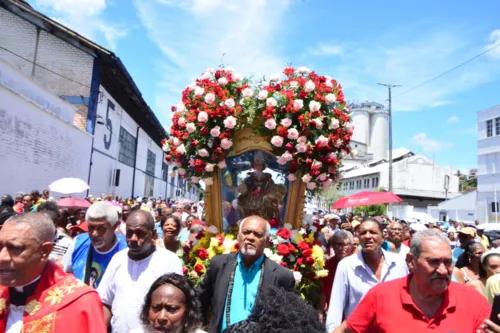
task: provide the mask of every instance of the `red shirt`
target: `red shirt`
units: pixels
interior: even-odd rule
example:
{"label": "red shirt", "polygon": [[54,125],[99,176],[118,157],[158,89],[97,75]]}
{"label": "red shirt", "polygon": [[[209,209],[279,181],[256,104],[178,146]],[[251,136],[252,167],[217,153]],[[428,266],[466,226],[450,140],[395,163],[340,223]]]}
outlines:
{"label": "red shirt", "polygon": [[336,272],[337,267],[339,262],[335,257],[330,257],[326,262],[325,267],[328,271],[328,275],[323,281],[321,292],[323,294],[326,296],[326,304],[329,305],[334,279]]}
{"label": "red shirt", "polygon": [[409,291],[409,282],[412,275],[406,277],[382,283],[372,288],[345,322],[353,333],[363,332],[376,333],[408,332],[415,333],[439,332],[468,333],[476,332],[481,326],[484,320],[490,317],[491,308],[485,297],[472,288],[455,282],[451,282],[446,292],[441,306],[432,319],[428,319],[414,303]]}
{"label": "red shirt", "polygon": [[409,239],[404,241],[401,243],[407,246],[410,247],[411,239]]}

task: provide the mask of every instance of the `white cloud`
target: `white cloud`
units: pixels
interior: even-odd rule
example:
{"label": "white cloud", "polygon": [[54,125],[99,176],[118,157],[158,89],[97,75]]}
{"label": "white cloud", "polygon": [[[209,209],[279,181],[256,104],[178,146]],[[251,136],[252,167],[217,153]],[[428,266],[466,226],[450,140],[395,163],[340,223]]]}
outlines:
{"label": "white cloud", "polygon": [[427,134],[422,132],[417,134],[413,137],[413,143],[420,147],[423,151],[423,152],[432,153],[437,152],[441,150],[453,147],[453,143],[445,141],[441,141],[428,137]]}
{"label": "white cloud", "polygon": [[447,123],[455,123],[459,122],[460,118],[457,116],[451,116],[447,119]]}
{"label": "white cloud", "polygon": [[[485,47],[486,50],[491,48],[500,43],[500,29],[495,29],[497,30],[492,31],[488,37],[488,43]],[[500,58],[500,47],[496,47],[496,48],[492,50],[487,54],[491,57],[496,58]]]}
{"label": "white cloud", "polygon": [[344,47],[340,45],[330,45],[322,44],[318,46],[313,48],[309,48],[308,51],[309,54],[317,56],[324,56],[339,55],[343,53],[344,49]]}
{"label": "white cloud", "polygon": [[115,50],[117,41],[127,35],[128,31],[124,26],[115,24],[103,18],[102,14],[106,7],[106,0],[34,0],[34,7],[49,16],[85,37],[95,41],[98,36],[102,36],[106,41],[106,47]]}

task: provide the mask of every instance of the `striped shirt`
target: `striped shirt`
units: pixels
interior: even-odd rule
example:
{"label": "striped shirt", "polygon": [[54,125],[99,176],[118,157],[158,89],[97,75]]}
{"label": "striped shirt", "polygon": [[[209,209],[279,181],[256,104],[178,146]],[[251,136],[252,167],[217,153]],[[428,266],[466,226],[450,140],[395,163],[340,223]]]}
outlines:
{"label": "striped shirt", "polygon": [[53,242],[54,246],[52,251],[50,255],[49,254],[49,259],[54,260],[52,261],[57,261],[61,259],[67,251],[69,247],[72,243],[72,239],[70,237],[58,230],[56,230],[56,235]]}

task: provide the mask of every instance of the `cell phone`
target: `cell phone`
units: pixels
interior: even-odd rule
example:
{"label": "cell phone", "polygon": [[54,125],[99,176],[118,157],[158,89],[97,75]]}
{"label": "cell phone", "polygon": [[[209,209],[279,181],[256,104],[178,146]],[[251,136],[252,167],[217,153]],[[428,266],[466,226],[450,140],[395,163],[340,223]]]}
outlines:
{"label": "cell phone", "polygon": [[490,316],[490,320],[497,325],[500,325],[500,320],[498,317],[498,316],[500,313],[500,294],[497,294],[494,298],[492,307],[492,311]]}

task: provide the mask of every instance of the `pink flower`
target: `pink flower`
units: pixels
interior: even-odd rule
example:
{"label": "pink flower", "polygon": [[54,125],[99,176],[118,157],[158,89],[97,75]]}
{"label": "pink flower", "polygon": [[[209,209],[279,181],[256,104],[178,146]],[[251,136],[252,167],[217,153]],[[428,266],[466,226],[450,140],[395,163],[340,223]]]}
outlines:
{"label": "pink flower", "polygon": [[173,145],[177,147],[178,146],[182,143],[181,140],[177,139],[179,138],[174,138],[173,141]]}
{"label": "pink flower", "polygon": [[307,174],[302,177],[302,181],[306,183],[310,182],[311,178],[312,177],[308,174]]}
{"label": "pink flower", "polygon": [[220,128],[219,126],[215,126],[215,127],[211,129],[210,133],[212,137],[218,137],[220,134]]}
{"label": "pink flower", "polygon": [[318,180],[322,182],[326,180],[328,176],[326,173],[324,173],[320,174],[317,178]]}
{"label": "pink flower", "polygon": [[341,139],[337,139],[334,145],[337,149],[338,148],[342,146],[343,142]]}
{"label": "pink flower", "polygon": [[307,137],[305,136],[300,136],[297,140],[298,143],[307,143]]}
{"label": "pink flower", "polygon": [[182,168],[178,168],[177,171],[180,176],[184,176],[186,174],[186,170]]}
{"label": "pink flower", "polygon": [[291,81],[290,83],[290,87],[294,89],[298,87],[298,82],[296,81]]}
{"label": "pink flower", "polygon": [[204,149],[200,149],[198,152],[198,155],[202,157],[206,157],[210,155],[209,154],[207,150],[203,148]]}
{"label": "pink flower", "polygon": [[308,148],[307,144],[303,143],[300,143],[295,146],[297,151],[297,152],[301,153],[305,153],[306,152]]}
{"label": "pink flower", "polygon": [[196,129],[196,127],[194,123],[187,123],[186,125],[186,129],[188,132],[189,133],[193,133]]}
{"label": "pink flower", "polygon": [[228,84],[228,80],[224,77],[222,77],[218,79],[218,83],[223,86],[227,85]]}
{"label": "pink flower", "polygon": [[330,93],[325,96],[325,101],[329,104],[334,103],[336,100],[336,96],[332,93]]}
{"label": "pink flower", "polygon": [[279,79],[279,75],[274,75],[270,77],[270,81],[273,82],[277,82]]}
{"label": "pink flower", "polygon": [[192,176],[191,178],[191,182],[197,184],[195,183],[199,183],[199,178],[195,176]]}
{"label": "pink flower", "polygon": [[271,142],[274,146],[279,147],[281,147],[283,145],[283,141],[284,141],[282,137],[280,136],[273,136],[271,140]]}
{"label": "pink flower", "polygon": [[287,162],[284,158],[280,156],[280,157],[277,158],[277,163],[281,165],[285,165]]}
{"label": "pink flower", "polygon": [[196,86],[195,91],[195,96],[199,96],[203,95],[204,91],[204,88],[202,87]]}
{"label": "pink flower", "polygon": [[208,72],[204,72],[201,77],[202,80],[205,80],[210,79],[211,74]]}
{"label": "pink flower", "polygon": [[321,103],[320,103],[316,101],[310,101],[309,106],[309,110],[312,112],[319,111],[321,107]]}
{"label": "pink flower", "polygon": [[243,88],[242,95],[245,97],[251,97],[253,96],[253,92],[251,88],[245,88],[244,90]]}
{"label": "pink flower", "polygon": [[333,118],[332,117],[331,122],[329,126],[329,129],[335,129],[339,128],[339,120],[335,118]]}
{"label": "pink flower", "polygon": [[320,144],[320,146],[324,146],[323,147],[328,145],[328,140],[329,142],[328,138],[321,135],[315,142],[317,143],[315,144]]}
{"label": "pink flower", "polygon": [[294,101],[293,106],[295,110],[300,110],[303,106],[303,100],[299,99],[295,100]]}
{"label": "pink flower", "polygon": [[311,92],[315,89],[315,85],[313,81],[310,80],[306,82],[304,86],[304,91],[309,93],[310,92]]}
{"label": "pink flower", "polygon": [[268,91],[266,90],[261,90],[258,95],[258,99],[260,100],[264,100],[267,99],[268,95]]}
{"label": "pink flower", "polygon": [[292,129],[288,129],[288,136],[287,134],[288,139],[292,140],[296,140],[299,136],[299,135],[298,131],[294,128],[290,128]]}
{"label": "pink flower", "polygon": [[322,129],[323,127],[323,123],[321,118],[317,118],[313,120],[315,122],[317,130],[318,129]]}
{"label": "pink flower", "polygon": [[266,99],[266,105],[269,107],[275,107],[277,106],[277,102],[275,98],[271,97]]}
{"label": "pink flower", "polygon": [[223,161],[221,161],[218,163],[218,167],[221,169],[223,169],[227,167],[226,163],[223,159]]}
{"label": "pink flower", "polygon": [[281,155],[281,159],[282,157],[286,162],[287,160],[287,162],[292,160],[293,158],[292,154],[291,154],[287,151],[286,151]]}
{"label": "pink flower", "polygon": [[210,178],[204,178],[202,179],[207,186],[212,185],[213,185],[213,178],[209,177]]}
{"label": "pink flower", "polygon": [[206,163],[205,170],[205,171],[209,172],[213,172],[214,168],[214,164],[212,164],[208,163],[207,165]]}
{"label": "pink flower", "polygon": [[185,111],[186,111],[186,109],[185,105],[181,102],[182,103],[177,104],[177,112],[181,112],[181,113]]}
{"label": "pink flower", "polygon": [[230,98],[226,100],[225,99],[224,105],[225,103],[225,106],[229,108],[233,108],[235,105],[234,99]]}
{"label": "pink flower", "polygon": [[292,121],[290,118],[285,118],[281,120],[281,125],[286,128],[288,128],[290,125],[291,127]]}
{"label": "pink flower", "polygon": [[186,153],[186,150],[184,144],[182,144],[176,148],[176,152],[182,155]]}
{"label": "pink flower", "polygon": [[296,180],[296,178],[295,174],[291,173],[293,174],[289,174],[288,177],[287,177],[290,182],[292,182]]}
{"label": "pink flower", "polygon": [[198,115],[197,119],[198,121],[199,122],[204,123],[208,121],[208,115],[205,111],[201,111]]}
{"label": "pink flower", "polygon": [[277,124],[276,125],[276,121],[272,118],[271,118],[267,120],[266,119],[265,126],[265,127],[271,130],[274,130],[275,129]]}
{"label": "pink flower", "polygon": [[332,78],[329,76],[325,76],[326,80],[325,85],[328,87],[333,87]]}
{"label": "pink flower", "polygon": [[301,66],[302,67],[298,67],[298,72],[301,74],[305,74],[310,71],[309,70],[307,67]]}
{"label": "pink flower", "polygon": [[180,117],[178,121],[178,124],[181,125],[185,124],[185,119],[182,117]]}
{"label": "pink flower", "polygon": [[232,116],[228,116],[223,122],[225,127],[228,129],[233,129],[235,127],[236,123],[236,118]]}
{"label": "pink flower", "polygon": [[234,81],[237,82],[241,81],[243,78],[240,74],[233,74],[233,76],[232,76]]}
{"label": "pink flower", "polygon": [[350,122],[346,122],[345,125],[344,125],[347,132],[348,133],[353,133],[354,127]]}
{"label": "pink flower", "polygon": [[312,190],[314,190],[316,188],[317,184],[314,182],[308,182],[307,185],[307,189]]}
{"label": "pink flower", "polygon": [[207,104],[212,104],[215,100],[215,95],[213,93],[209,93],[205,95],[204,100]]}
{"label": "pink flower", "polygon": [[226,138],[225,138],[221,140],[221,147],[226,150],[232,147],[233,143],[232,141]]}
{"label": "pink flower", "polygon": [[334,152],[331,153],[327,156],[330,158],[336,159],[337,158],[337,154]]}

